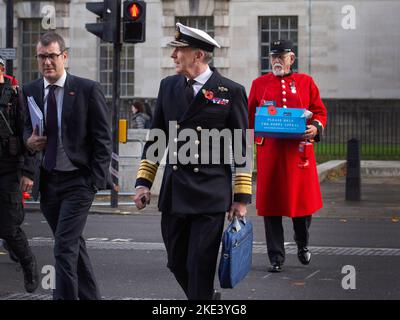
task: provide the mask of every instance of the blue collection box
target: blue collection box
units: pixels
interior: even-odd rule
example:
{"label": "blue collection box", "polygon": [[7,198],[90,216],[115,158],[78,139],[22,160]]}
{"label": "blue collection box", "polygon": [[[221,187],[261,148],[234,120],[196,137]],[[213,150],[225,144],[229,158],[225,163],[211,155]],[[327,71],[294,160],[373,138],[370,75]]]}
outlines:
{"label": "blue collection box", "polygon": [[291,139],[301,139],[306,129],[306,125],[307,119],[305,115],[306,108],[276,108],[276,114],[269,114],[268,107],[256,107],[255,124],[255,136],[258,137],[286,138]]}

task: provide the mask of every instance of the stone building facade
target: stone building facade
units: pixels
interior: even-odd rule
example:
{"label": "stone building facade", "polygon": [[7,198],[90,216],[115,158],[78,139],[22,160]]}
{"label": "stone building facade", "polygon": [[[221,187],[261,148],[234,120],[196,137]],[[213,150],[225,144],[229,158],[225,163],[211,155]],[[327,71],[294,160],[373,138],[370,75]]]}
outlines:
{"label": "stone building facade", "polygon": [[[254,78],[268,71],[267,54],[269,43],[278,37],[291,38],[296,43],[298,60],[296,67],[299,72],[309,73],[315,78],[324,99],[349,101],[355,99],[375,100],[384,99],[397,104],[400,97],[400,33],[400,21],[397,17],[400,7],[400,0],[356,0],[352,1],[332,0],[283,0],[279,1],[261,0],[147,0],[146,42],[135,45],[124,45],[121,67],[121,97],[124,102],[136,98],[153,99],[157,96],[159,80],[175,72],[170,56],[171,50],[165,44],[173,38],[176,21],[203,28],[210,32],[221,45],[215,52],[213,64],[223,74],[244,85],[248,91]],[[85,30],[85,23],[96,22],[96,16],[84,7],[89,0],[52,1],[14,0],[14,45],[17,49],[17,59],[14,63],[15,75],[24,83],[38,76],[34,56],[34,47],[38,34],[45,31],[44,26],[49,25],[47,16],[53,17],[56,30],[65,36],[70,55],[68,67],[72,73],[98,80],[104,85],[107,96],[111,94],[112,51],[111,46],[100,42],[98,38]],[[5,47],[6,1],[0,0],[0,47]]]}

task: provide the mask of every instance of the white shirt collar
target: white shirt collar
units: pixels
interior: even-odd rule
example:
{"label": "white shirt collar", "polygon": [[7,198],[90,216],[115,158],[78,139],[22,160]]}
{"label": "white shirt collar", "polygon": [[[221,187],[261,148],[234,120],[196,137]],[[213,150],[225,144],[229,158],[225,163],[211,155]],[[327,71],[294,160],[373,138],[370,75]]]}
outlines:
{"label": "white shirt collar", "polygon": [[207,69],[202,73],[195,78],[194,79],[195,81],[203,86],[208,80],[211,76],[212,74],[212,72],[208,65],[207,64]]}
{"label": "white shirt collar", "polygon": [[[64,87],[67,75],[66,71],[64,69],[64,72],[62,76],[54,83],[53,84],[53,85],[57,85],[59,87]],[[51,85],[44,77],[44,89],[45,89],[50,85]]]}

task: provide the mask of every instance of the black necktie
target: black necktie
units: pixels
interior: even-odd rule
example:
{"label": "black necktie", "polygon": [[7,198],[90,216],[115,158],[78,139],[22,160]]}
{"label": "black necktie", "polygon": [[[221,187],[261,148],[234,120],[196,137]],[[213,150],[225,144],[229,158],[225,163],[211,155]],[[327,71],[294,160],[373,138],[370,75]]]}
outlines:
{"label": "black necktie", "polygon": [[192,79],[189,79],[186,84],[185,90],[185,94],[187,99],[188,104],[190,104],[192,101],[194,97],[193,84],[197,82],[196,81]]}
{"label": "black necktie", "polygon": [[44,168],[48,171],[51,171],[56,165],[57,146],[58,134],[57,108],[57,105],[54,91],[58,86],[54,85],[50,85],[48,94],[47,99],[47,107],[46,128],[47,144],[45,150]]}

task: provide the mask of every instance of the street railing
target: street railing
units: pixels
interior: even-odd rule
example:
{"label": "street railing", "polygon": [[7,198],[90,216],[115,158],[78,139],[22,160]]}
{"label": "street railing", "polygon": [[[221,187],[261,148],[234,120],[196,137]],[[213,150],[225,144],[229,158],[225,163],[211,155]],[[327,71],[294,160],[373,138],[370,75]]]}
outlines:
{"label": "street railing", "polygon": [[359,139],[361,146],[361,159],[388,160],[400,160],[400,106],[380,106],[340,105],[339,103],[327,106],[328,110],[328,123],[321,143],[316,144],[315,148],[317,159],[346,159],[347,141],[353,138]]}

